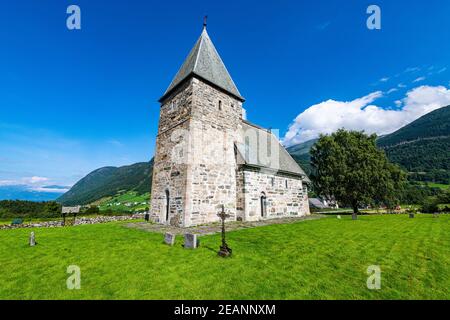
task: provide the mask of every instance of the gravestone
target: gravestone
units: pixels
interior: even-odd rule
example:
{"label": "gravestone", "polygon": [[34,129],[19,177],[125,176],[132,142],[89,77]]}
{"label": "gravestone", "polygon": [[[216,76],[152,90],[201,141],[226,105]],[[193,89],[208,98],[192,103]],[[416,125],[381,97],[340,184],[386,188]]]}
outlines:
{"label": "gravestone", "polygon": [[232,252],[232,250],[228,245],[226,242],[225,235],[225,219],[230,217],[230,215],[226,214],[224,205],[222,205],[222,210],[218,215],[222,222],[222,228],[221,232],[222,240],[222,244],[218,253],[218,255],[225,258],[231,256]]}
{"label": "gravestone", "polygon": [[29,241],[29,245],[31,246],[35,246],[36,244],[35,237],[35,233],[33,232],[30,233]]}
{"label": "gravestone", "polygon": [[173,246],[175,242],[175,235],[171,233],[165,233],[164,238],[164,243],[168,245]]}
{"label": "gravestone", "polygon": [[339,215],[337,215],[337,219],[341,219],[341,216]]}
{"label": "gravestone", "polygon": [[145,218],[145,221],[149,222],[149,217],[150,217],[149,213],[145,213],[144,220]]}
{"label": "gravestone", "polygon": [[17,218],[16,218],[12,221],[11,225],[19,225],[23,224],[23,219]]}
{"label": "gravestone", "polygon": [[184,236],[185,239],[184,244],[184,248],[193,249],[197,248],[199,246],[199,242],[198,235],[196,234],[186,233]]}
{"label": "gravestone", "polygon": [[409,213],[409,218],[414,218],[415,216],[415,214],[413,213]]}

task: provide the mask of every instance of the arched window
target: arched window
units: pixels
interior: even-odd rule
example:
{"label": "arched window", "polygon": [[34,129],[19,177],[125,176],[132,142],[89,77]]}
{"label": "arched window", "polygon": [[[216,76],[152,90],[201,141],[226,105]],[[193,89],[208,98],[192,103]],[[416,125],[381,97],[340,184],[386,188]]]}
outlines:
{"label": "arched window", "polygon": [[218,106],[219,111],[222,111],[222,101],[220,100],[219,99]]}
{"label": "arched window", "polygon": [[166,199],[166,223],[169,219],[170,205],[170,195],[169,190],[167,190],[165,191]]}
{"label": "arched window", "polygon": [[261,213],[261,217],[266,217],[267,209],[267,200],[266,195],[263,191],[261,194],[260,201]]}

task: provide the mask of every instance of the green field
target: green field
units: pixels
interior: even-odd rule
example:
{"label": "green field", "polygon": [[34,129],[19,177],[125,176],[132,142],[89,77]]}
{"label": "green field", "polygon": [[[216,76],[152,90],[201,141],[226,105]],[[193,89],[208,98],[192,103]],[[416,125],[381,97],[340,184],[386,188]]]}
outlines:
{"label": "green field", "polygon": [[126,211],[132,212],[139,211],[143,211],[151,205],[149,205],[150,197],[150,193],[140,194],[136,192],[132,191],[127,191],[129,192],[119,194],[115,196],[102,199],[93,203],[93,204],[99,206],[100,211],[104,211],[109,209],[113,211],[125,212]]}
{"label": "green field", "polygon": [[[35,248],[26,245],[30,229],[21,229],[0,231],[0,299],[342,299],[450,299],[450,215],[442,215],[438,218],[428,215],[418,215],[413,220],[404,215],[384,215],[380,216],[361,216],[357,222],[346,216],[339,220],[332,216],[317,220],[234,231],[228,234],[229,244],[233,249],[233,257],[228,259],[219,258],[216,253],[220,242],[220,235],[201,237],[201,247],[195,251],[181,248],[182,240],[179,236],[174,248],[162,244],[163,235],[122,227],[123,223],[114,223],[50,229],[35,229],[38,244]],[[381,290],[370,290],[366,288],[367,268],[371,265],[379,265],[381,269]],[[81,270],[81,290],[68,290],[66,286],[68,265],[78,265]]]}
{"label": "green field", "polygon": [[446,184],[432,183],[427,183],[428,186],[432,188],[441,188],[439,189],[445,190],[450,189],[450,185]]}

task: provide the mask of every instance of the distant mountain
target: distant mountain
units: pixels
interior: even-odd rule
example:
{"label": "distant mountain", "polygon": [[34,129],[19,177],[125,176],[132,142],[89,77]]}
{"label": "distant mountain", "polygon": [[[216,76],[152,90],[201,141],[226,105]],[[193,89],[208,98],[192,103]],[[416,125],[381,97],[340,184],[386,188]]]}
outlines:
{"label": "distant mountain", "polygon": [[427,114],[393,133],[380,138],[377,144],[384,150],[391,161],[398,164],[411,173],[412,177],[416,180],[431,181],[450,184],[450,105],[436,110]]}
{"label": "distant mountain", "polygon": [[32,189],[28,186],[24,185],[13,185],[11,186],[0,186],[0,200],[16,200],[39,201],[50,201],[55,200],[63,194],[67,189],[67,187],[59,186],[54,186],[42,187],[38,190]]}
{"label": "distant mountain", "polygon": [[399,144],[403,144],[409,142],[414,142],[418,140],[430,139],[432,140],[444,138],[450,136],[450,105],[433,111],[425,115],[391,134],[379,138],[378,144],[383,147],[391,147]]}
{"label": "distant mountain", "polygon": [[308,141],[307,141],[287,148],[287,150],[291,155],[304,170],[308,176],[311,172],[310,160],[310,156],[309,152],[312,147],[317,141],[319,139],[313,139]]}
{"label": "distant mountain", "polygon": [[105,167],[95,170],[79,181],[67,192],[56,200],[64,205],[82,205],[91,203],[105,197],[114,196],[119,192],[128,191],[135,191],[139,194],[143,194],[150,191],[153,165],[153,159],[149,162],[144,162],[122,167]]}

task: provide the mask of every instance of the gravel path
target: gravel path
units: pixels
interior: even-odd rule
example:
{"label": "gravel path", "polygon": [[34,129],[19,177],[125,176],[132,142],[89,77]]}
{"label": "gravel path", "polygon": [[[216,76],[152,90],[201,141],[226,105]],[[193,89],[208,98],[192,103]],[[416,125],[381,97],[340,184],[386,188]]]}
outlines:
{"label": "gravel path", "polygon": [[[124,226],[130,228],[134,228],[150,232],[163,233],[169,232],[175,234],[194,233],[200,235],[208,235],[222,232],[221,231],[221,223],[215,223],[186,228],[183,228],[145,222],[139,222],[137,223],[129,223]],[[248,228],[277,224],[285,224],[318,219],[325,217],[325,215],[313,214],[305,217],[287,218],[274,219],[251,222],[240,222],[236,221],[230,222],[226,222],[226,230],[230,231]]]}

